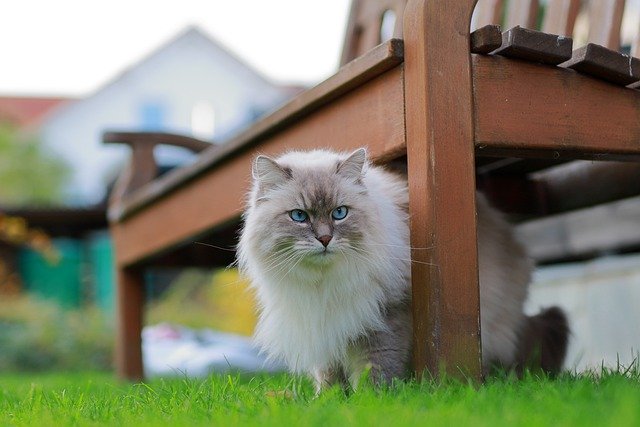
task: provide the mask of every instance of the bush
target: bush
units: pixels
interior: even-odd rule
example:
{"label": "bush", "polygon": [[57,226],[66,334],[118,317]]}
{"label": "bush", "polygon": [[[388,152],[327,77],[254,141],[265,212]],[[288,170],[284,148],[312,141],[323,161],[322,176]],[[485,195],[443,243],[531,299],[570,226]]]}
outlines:
{"label": "bush", "polygon": [[38,300],[32,297],[24,295],[3,298],[0,304],[0,371],[26,371],[57,370],[77,371],[86,370],[109,370],[112,366],[113,342],[113,324],[97,308],[92,307],[69,311],[65,311],[52,302]]}

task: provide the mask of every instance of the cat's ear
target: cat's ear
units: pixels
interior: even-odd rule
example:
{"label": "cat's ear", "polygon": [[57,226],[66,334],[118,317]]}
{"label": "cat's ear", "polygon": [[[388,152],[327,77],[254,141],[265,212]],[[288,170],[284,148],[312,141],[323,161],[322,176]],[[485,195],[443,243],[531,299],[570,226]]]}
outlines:
{"label": "cat's ear", "polygon": [[355,180],[359,180],[362,176],[364,166],[367,160],[367,156],[365,148],[360,148],[352,153],[348,158],[339,163],[337,170],[337,173],[345,177],[350,178]]}
{"label": "cat's ear", "polygon": [[266,190],[283,183],[292,177],[290,169],[282,167],[274,160],[266,156],[260,155],[255,159],[252,171],[254,179],[259,183],[261,190]]}

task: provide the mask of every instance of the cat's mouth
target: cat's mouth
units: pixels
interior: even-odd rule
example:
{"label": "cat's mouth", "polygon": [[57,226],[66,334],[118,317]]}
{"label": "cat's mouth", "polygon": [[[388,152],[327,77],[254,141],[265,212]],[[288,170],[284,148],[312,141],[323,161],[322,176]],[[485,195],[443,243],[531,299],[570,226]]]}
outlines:
{"label": "cat's mouth", "polygon": [[309,253],[306,257],[309,262],[316,264],[327,264],[331,262],[333,258],[333,255],[335,255],[335,251],[331,249],[327,248],[323,248],[313,252]]}

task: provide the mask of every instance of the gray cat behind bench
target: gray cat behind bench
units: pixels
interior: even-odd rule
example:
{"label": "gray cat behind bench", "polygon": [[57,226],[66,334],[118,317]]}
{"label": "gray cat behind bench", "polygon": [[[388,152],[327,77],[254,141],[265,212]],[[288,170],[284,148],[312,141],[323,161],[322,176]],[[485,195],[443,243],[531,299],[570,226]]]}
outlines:
{"label": "gray cat behind bench", "polygon": [[[384,382],[408,376],[411,356],[410,258],[407,184],[404,178],[368,163],[364,148],[349,154],[321,150],[287,153],[275,160],[264,156],[257,157],[253,166],[253,185],[244,217],[245,223],[239,246],[239,265],[256,291],[260,308],[260,316],[255,337],[268,356],[284,361],[292,371],[308,373],[314,378],[318,390],[335,383],[355,386],[363,370],[370,369],[373,381]],[[560,309],[552,308],[534,317],[527,317],[522,311],[533,266],[501,214],[489,205],[483,195],[477,194],[482,350],[484,371],[494,364],[519,369],[529,360],[554,373],[560,369],[565,355],[568,332],[566,318]]]}

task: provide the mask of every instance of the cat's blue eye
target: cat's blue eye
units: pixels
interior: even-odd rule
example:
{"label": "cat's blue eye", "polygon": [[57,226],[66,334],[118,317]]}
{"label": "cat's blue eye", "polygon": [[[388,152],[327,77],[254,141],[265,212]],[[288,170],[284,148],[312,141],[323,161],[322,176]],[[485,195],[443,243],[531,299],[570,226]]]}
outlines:
{"label": "cat's blue eye", "polygon": [[291,219],[297,222],[303,222],[307,220],[308,216],[308,214],[304,211],[299,209],[295,209],[289,212],[289,217],[290,215]]}
{"label": "cat's blue eye", "polygon": [[332,218],[336,220],[341,220],[345,218],[347,216],[348,212],[348,208],[345,206],[339,206],[332,211]]}

